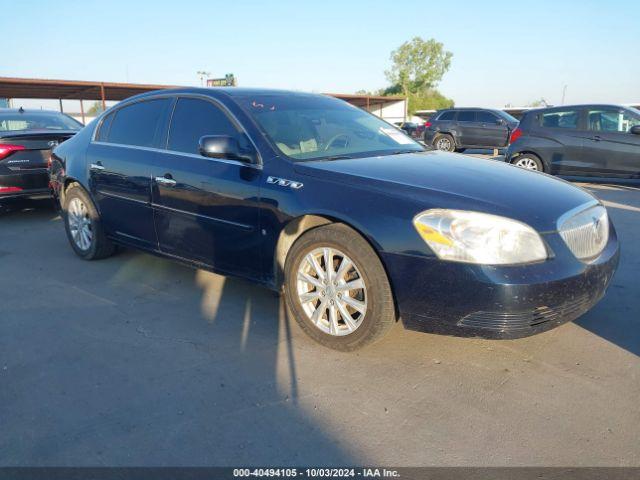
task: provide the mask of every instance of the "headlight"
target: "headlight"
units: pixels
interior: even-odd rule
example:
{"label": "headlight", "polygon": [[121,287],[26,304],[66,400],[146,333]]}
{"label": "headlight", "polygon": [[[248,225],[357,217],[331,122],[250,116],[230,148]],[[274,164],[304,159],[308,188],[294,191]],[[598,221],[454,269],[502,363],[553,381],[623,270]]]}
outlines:
{"label": "headlight", "polygon": [[440,259],[452,261],[480,264],[497,265],[522,264],[546,259],[548,255],[544,244],[539,234],[526,224],[503,217],[477,212],[455,210],[433,209],[418,214],[413,221],[416,230]]}

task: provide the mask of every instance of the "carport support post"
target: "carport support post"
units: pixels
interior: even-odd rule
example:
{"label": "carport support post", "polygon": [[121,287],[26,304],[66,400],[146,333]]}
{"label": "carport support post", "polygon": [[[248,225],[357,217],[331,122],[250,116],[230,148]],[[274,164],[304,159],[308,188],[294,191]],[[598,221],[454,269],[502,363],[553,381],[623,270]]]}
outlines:
{"label": "carport support post", "polygon": [[61,113],[65,113],[63,111],[63,107],[62,100],[63,99],[59,98],[59,108]]}
{"label": "carport support post", "polygon": [[101,91],[102,110],[105,111],[106,109],[105,92],[104,83],[101,83],[100,87]]}
{"label": "carport support post", "polygon": [[85,116],[83,104],[83,99],[80,99],[80,106],[82,121],[82,123],[86,125],[85,118]]}

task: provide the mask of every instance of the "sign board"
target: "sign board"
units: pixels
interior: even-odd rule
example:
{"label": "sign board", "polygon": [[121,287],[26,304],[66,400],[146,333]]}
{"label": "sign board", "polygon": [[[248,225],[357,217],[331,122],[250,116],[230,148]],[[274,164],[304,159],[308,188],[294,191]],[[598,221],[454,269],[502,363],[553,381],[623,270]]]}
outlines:
{"label": "sign board", "polygon": [[211,78],[207,79],[206,85],[209,87],[234,86],[237,86],[237,82],[234,74],[228,74],[223,78]]}

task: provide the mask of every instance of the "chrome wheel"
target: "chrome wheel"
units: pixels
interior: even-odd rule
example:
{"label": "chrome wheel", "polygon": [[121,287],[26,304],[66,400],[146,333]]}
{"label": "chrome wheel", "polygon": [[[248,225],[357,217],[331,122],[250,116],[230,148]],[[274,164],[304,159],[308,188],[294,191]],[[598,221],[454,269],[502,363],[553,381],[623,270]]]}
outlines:
{"label": "chrome wheel", "polygon": [[322,331],[333,336],[342,336],[351,334],[360,326],[367,312],[367,294],[364,280],[356,265],[347,255],[336,249],[327,247],[315,249],[307,254],[300,263],[297,273],[297,290],[298,298],[304,311],[313,324]]}
{"label": "chrome wheel", "polygon": [[525,157],[517,160],[514,164],[515,165],[519,167],[531,170],[535,170],[535,171],[539,170],[536,161],[529,157]]}
{"label": "chrome wheel", "polygon": [[450,151],[452,146],[451,141],[448,137],[442,137],[436,141],[436,147],[438,150],[449,151]]}
{"label": "chrome wheel", "polygon": [[90,247],[93,239],[92,222],[87,208],[83,201],[77,197],[71,199],[68,206],[67,216],[69,229],[74,242],[79,249],[84,250],[88,250]]}

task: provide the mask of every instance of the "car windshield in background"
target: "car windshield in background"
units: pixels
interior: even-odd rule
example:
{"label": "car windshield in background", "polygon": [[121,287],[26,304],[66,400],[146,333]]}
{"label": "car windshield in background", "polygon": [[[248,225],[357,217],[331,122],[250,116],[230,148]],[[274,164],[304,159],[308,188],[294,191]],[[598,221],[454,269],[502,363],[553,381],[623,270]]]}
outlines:
{"label": "car windshield in background", "polygon": [[0,114],[0,132],[38,130],[80,130],[83,125],[70,117],[60,114],[44,114],[38,113],[34,114],[24,113],[18,113],[14,114]]}
{"label": "car windshield in background", "polygon": [[339,100],[327,97],[307,95],[261,95],[237,97],[237,101],[256,121],[275,146],[285,155],[298,161],[324,159],[336,157],[344,158],[391,154],[401,152],[424,151],[423,147],[397,128],[358,108]]}

